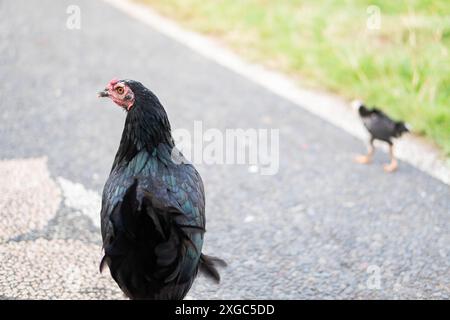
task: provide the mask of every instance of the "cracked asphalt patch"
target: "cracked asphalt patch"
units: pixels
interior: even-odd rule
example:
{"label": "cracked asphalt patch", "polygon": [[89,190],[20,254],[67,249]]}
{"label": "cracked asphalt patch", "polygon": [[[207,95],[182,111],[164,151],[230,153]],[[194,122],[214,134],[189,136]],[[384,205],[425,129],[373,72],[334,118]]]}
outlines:
{"label": "cracked asphalt patch", "polygon": [[[111,103],[97,100],[96,93],[114,76],[138,79],[155,91],[166,107],[173,127],[193,130],[194,121],[201,120],[205,129],[270,128],[280,129],[280,170],[275,176],[261,176],[246,166],[222,165],[198,165],[205,183],[207,202],[207,228],[205,252],[222,257],[229,262],[229,267],[222,270],[222,282],[218,287],[200,275],[189,294],[193,299],[295,299],[334,298],[343,299],[450,298],[450,228],[448,223],[450,211],[450,187],[402,162],[399,171],[392,175],[382,173],[382,163],[389,161],[386,154],[378,152],[371,166],[357,166],[352,161],[353,154],[365,151],[364,145],[350,135],[164,36],[102,2],[94,1],[0,1],[0,107],[0,216],[0,297],[11,299],[31,298],[36,299],[122,299],[122,295],[107,273],[99,275],[98,266],[101,255],[100,234],[96,218],[102,186],[108,175],[120,137],[125,114]],[[81,30],[67,30],[67,5],[80,5],[82,21]],[[372,268],[379,270],[380,286],[376,288],[369,286]]]}
{"label": "cracked asphalt patch", "polygon": [[2,217],[0,236],[0,243],[17,234],[44,227],[48,221],[53,217],[60,201],[60,193],[55,183],[50,178],[45,158],[33,159],[9,160],[0,162],[0,177],[2,177],[2,182],[0,185],[0,205]]}
{"label": "cracked asphalt patch", "polygon": [[98,271],[98,262],[101,257],[98,245],[88,244],[78,240],[52,240],[38,239],[34,241],[11,242],[0,246],[0,254],[3,260],[0,272],[0,285],[1,291],[5,296],[26,299],[119,299],[124,296],[115,287],[113,280],[107,275],[99,276]]}
{"label": "cracked asphalt patch", "polygon": [[[0,175],[2,179],[0,190],[1,225],[0,232],[0,291],[5,298],[34,299],[122,299],[123,296],[107,273],[99,275],[99,262],[101,258],[101,244],[98,225],[91,219],[92,214],[86,208],[86,200],[91,201],[90,205],[98,212],[100,197],[91,195],[92,191],[84,190],[78,185],[62,179],[65,188],[61,188],[50,178],[45,158],[24,159],[0,161]],[[77,203],[60,200],[71,199],[76,195],[82,205],[76,208]]]}

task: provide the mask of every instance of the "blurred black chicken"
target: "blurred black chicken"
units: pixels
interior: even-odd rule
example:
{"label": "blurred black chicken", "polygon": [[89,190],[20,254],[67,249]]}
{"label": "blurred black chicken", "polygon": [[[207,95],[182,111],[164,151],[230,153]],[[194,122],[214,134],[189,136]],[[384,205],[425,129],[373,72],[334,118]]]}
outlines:
{"label": "blurred black chicken", "polygon": [[355,160],[360,163],[365,164],[370,163],[375,150],[373,142],[377,140],[383,141],[389,144],[390,163],[384,166],[384,170],[387,172],[391,172],[396,170],[398,166],[398,163],[394,155],[392,139],[400,137],[404,133],[409,131],[404,122],[391,120],[384,112],[374,107],[372,109],[368,109],[364,104],[358,101],[354,101],[354,107],[356,107],[364,125],[370,134],[370,138],[368,150],[368,154],[359,156]]}
{"label": "blurred black chicken", "polygon": [[112,276],[126,296],[132,299],[183,299],[189,290],[199,269],[219,283],[220,277],[216,269],[216,264],[225,264],[222,260],[201,254],[205,229],[205,200],[203,184],[200,176],[194,167],[185,161],[181,161],[182,157],[175,148],[167,115],[159,100],[152,92],[137,81],[113,79],[104,91],[99,93],[99,97],[108,97],[128,112],[119,148],[115,157],[110,175],[104,187],[101,214],[101,229],[105,254],[100,264],[100,272],[107,263]]}

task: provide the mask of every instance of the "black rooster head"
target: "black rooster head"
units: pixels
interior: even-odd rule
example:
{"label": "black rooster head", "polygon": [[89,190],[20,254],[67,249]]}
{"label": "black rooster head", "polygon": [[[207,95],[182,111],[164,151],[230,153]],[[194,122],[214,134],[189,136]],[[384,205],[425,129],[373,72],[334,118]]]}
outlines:
{"label": "black rooster head", "polygon": [[361,105],[358,109],[359,115],[363,117],[367,116],[371,113],[370,111],[365,105]]}
{"label": "black rooster head", "polygon": [[161,144],[165,144],[171,148],[174,144],[171,134],[171,130],[169,121],[164,108],[154,93],[139,82],[134,80],[122,80],[114,79],[109,82],[104,90],[98,93],[98,97],[108,97],[125,110],[127,111],[127,115],[121,141],[115,162],[124,160],[128,161],[140,150],[144,149],[151,150]]}
{"label": "black rooster head", "polygon": [[[113,78],[108,84],[104,90],[98,93],[98,97],[108,97],[112,99],[115,103],[123,108],[127,111],[131,110],[135,103],[135,92],[131,87],[128,80],[120,80]],[[145,88],[139,83],[141,87]]]}
{"label": "black rooster head", "polygon": [[358,100],[356,100],[352,102],[352,108],[357,110],[360,116],[364,117],[370,114],[370,110],[366,107],[364,103]]}
{"label": "black rooster head", "polygon": [[120,80],[113,78],[108,84],[104,90],[98,93],[98,97],[108,97],[130,114],[134,114],[134,118],[148,118],[150,115],[154,118],[162,118],[162,122],[168,122],[166,113],[158,98],[152,91],[148,89],[140,82],[128,79]]}

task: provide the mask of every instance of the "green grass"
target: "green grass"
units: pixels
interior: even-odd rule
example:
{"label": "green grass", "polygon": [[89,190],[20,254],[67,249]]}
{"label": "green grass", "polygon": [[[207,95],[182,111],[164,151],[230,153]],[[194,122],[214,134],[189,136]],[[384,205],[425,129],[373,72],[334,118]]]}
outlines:
{"label": "green grass", "polygon": [[[322,0],[139,0],[145,2],[164,15],[174,18],[189,28],[215,37],[248,59],[287,73],[303,85],[326,89],[350,99],[359,98],[371,105],[377,105],[395,118],[404,120],[412,125],[414,132],[427,136],[441,147],[446,155],[450,156],[450,0],[408,0],[401,1],[379,0]],[[368,16],[367,7],[376,4],[381,10],[381,29],[373,30],[366,27]]]}

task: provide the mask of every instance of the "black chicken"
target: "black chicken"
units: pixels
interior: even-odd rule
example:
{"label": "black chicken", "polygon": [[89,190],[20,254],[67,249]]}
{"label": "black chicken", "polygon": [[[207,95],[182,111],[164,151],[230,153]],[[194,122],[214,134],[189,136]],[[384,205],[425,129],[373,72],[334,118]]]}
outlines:
{"label": "black chicken", "polygon": [[205,229],[205,200],[203,184],[200,176],[194,167],[186,162],[175,148],[167,115],[159,100],[152,92],[137,81],[113,79],[104,91],[99,93],[99,97],[108,97],[128,112],[119,148],[115,157],[110,175],[104,187],[101,214],[101,229],[105,254],[100,264],[100,272],[106,263],[114,279],[125,294],[132,299],[183,299],[189,290],[199,269],[218,282],[220,277],[216,269],[216,264],[225,264],[222,260],[201,254]]}
{"label": "black chicken", "polygon": [[359,156],[354,159],[360,163],[365,164],[370,163],[375,150],[373,145],[374,140],[380,140],[389,144],[390,163],[384,166],[384,170],[387,172],[391,172],[397,170],[398,164],[393,151],[393,143],[392,139],[399,137],[404,133],[409,131],[404,122],[391,120],[384,112],[374,107],[372,109],[368,109],[363,103],[357,101],[353,104],[356,107],[365,127],[366,127],[370,134],[370,138],[368,150],[368,154]]}

